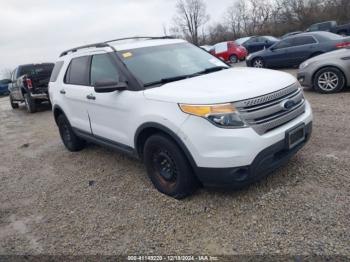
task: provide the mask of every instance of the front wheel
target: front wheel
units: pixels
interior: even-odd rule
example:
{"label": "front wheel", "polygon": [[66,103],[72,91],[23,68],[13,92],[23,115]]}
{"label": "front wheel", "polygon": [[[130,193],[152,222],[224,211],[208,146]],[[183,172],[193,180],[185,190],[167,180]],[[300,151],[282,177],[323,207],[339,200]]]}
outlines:
{"label": "front wheel", "polygon": [[15,102],[14,101],[10,93],[9,97],[10,101],[10,106],[11,104],[12,109],[18,109],[19,108],[19,104]]}
{"label": "front wheel", "polygon": [[265,67],[264,60],[261,58],[255,58],[252,62],[252,66],[255,68],[263,68]]}
{"label": "front wheel", "polygon": [[321,70],[317,72],[314,78],[314,81],[313,86],[316,91],[320,93],[326,94],[335,93],[340,91],[344,88],[345,84],[345,78],[343,74],[339,69],[331,67],[329,67]]}
{"label": "front wheel", "polygon": [[24,95],[25,103],[27,111],[27,112],[31,113],[35,113],[37,109],[36,106],[35,100],[33,99],[32,98],[29,93],[25,93]]}
{"label": "front wheel", "polygon": [[176,143],[166,136],[162,134],[155,134],[146,141],[144,148],[144,160],[148,174],[153,184],[160,192],[175,198],[177,199],[181,199],[192,194],[198,186],[198,183],[187,158],[186,158],[181,150]]}

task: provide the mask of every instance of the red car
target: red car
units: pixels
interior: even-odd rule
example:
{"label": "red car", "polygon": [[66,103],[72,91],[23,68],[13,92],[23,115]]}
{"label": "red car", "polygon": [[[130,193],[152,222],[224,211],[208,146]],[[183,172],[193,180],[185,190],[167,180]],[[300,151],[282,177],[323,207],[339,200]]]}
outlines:
{"label": "red car", "polygon": [[245,60],[245,59],[248,54],[248,53],[245,47],[238,45],[233,41],[227,41],[229,42],[224,42],[214,45],[210,51],[211,54],[225,61],[225,62],[236,63],[240,60],[241,61]]}

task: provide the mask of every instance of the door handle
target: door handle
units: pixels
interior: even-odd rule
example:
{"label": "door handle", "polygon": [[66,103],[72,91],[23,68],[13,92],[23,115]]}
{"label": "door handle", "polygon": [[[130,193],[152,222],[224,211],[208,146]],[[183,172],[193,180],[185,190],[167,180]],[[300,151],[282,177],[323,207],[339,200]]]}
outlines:
{"label": "door handle", "polygon": [[66,94],[66,91],[62,89],[63,90],[60,90],[61,95],[62,94]]}
{"label": "door handle", "polygon": [[90,94],[86,96],[87,99],[92,100],[96,100],[96,97],[92,94]]}

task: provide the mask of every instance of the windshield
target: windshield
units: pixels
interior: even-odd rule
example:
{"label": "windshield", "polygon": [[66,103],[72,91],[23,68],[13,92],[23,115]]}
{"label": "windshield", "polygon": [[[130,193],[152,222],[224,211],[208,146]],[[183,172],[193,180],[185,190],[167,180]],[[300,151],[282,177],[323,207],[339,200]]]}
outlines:
{"label": "windshield", "polygon": [[266,36],[264,37],[270,41],[274,41],[273,42],[279,41],[279,39],[275,37],[271,36]]}
{"label": "windshield", "polygon": [[242,38],[235,40],[235,42],[237,45],[241,45],[250,39],[252,37],[246,37]]}
{"label": "windshield", "polygon": [[174,80],[182,76],[186,76],[198,73],[216,67],[224,67],[228,68],[228,66],[220,60],[201,49],[189,43],[179,43],[181,44],[176,44],[139,48],[131,50],[119,51],[118,54],[132,73],[146,86],[151,85],[149,84],[160,82],[165,79],[173,78]]}

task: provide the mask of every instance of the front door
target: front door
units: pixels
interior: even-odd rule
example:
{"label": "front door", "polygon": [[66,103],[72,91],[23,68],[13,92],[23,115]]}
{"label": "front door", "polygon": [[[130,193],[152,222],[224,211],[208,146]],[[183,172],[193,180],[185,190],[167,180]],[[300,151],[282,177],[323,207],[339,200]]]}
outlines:
{"label": "front door", "polygon": [[[93,90],[91,94],[96,98],[89,103],[89,113],[93,135],[99,138],[106,139],[113,142],[125,145],[130,145],[128,130],[127,128],[131,119],[129,119],[130,111],[135,105],[131,104],[133,94],[140,92],[126,91],[116,91],[108,93],[97,93]],[[118,82],[120,75],[117,64],[112,54],[104,53],[92,55],[90,79],[90,85],[94,86],[96,82],[103,81]]]}

